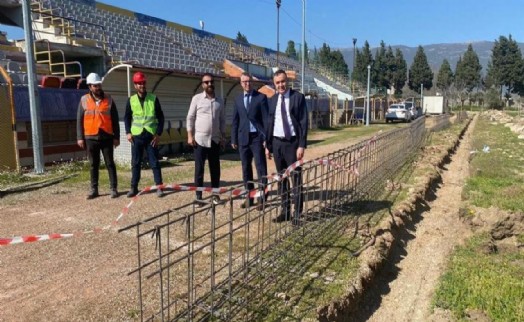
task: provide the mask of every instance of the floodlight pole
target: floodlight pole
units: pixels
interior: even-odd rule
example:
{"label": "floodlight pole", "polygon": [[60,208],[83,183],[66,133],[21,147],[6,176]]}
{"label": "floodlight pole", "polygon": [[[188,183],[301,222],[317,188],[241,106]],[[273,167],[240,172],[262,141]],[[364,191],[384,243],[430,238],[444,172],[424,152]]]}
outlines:
{"label": "floodlight pole", "polygon": [[353,75],[355,70],[356,52],[356,46],[357,38],[354,38],[352,39],[353,43],[353,65],[352,69],[353,69],[351,77],[351,86],[352,94],[354,97],[354,77]]}
{"label": "floodlight pole", "polygon": [[303,95],[304,93],[304,88],[305,68],[305,23],[306,1],[302,0],[303,5],[302,16],[302,44],[301,51],[302,63],[301,70],[302,68],[301,77],[301,91]]}
{"label": "floodlight pole", "polygon": [[367,95],[366,114],[366,126],[369,126],[370,118],[369,113],[370,115],[370,71],[371,67],[369,64],[367,67],[368,72],[367,73]]}
{"label": "floodlight pole", "polygon": [[277,14],[277,45],[276,62],[277,68],[280,68],[279,63],[279,25],[279,11],[281,4],[281,0],[276,0]]}
{"label": "floodlight pole", "polygon": [[23,23],[25,40],[26,59],[27,65],[28,85],[29,97],[32,138],[34,165],[34,170],[36,174],[44,174],[44,160],[43,151],[42,130],[40,116],[40,104],[38,88],[36,87],[35,66],[33,52],[33,35],[31,21],[30,0],[22,0]]}

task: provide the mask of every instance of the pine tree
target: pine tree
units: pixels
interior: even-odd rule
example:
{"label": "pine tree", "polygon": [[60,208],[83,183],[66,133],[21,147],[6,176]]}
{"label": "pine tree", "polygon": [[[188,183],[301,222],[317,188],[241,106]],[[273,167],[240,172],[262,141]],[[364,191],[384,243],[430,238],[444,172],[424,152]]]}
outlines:
{"label": "pine tree", "polygon": [[371,82],[372,86],[377,86],[380,88],[389,87],[389,79],[387,78],[388,70],[386,55],[386,50],[384,41],[381,41],[380,47],[376,51],[371,76]]}
{"label": "pine tree", "polygon": [[363,86],[367,85],[367,65],[373,66],[373,59],[369,44],[366,40],[361,52],[357,49],[356,55],[357,53],[355,66],[353,74],[353,79],[358,82]]}
{"label": "pine tree", "polygon": [[447,59],[444,59],[440,67],[437,77],[437,81],[436,86],[445,93],[447,93],[447,92],[453,83],[454,79],[454,76],[449,63]]}
{"label": "pine tree", "polygon": [[462,58],[457,65],[455,76],[455,82],[458,86],[457,87],[465,90],[468,94],[471,93],[474,88],[478,87],[481,83],[481,71],[482,67],[480,64],[479,59],[471,44],[469,44],[467,49]]}
{"label": "pine tree", "polygon": [[287,44],[287,47],[285,51],[286,55],[291,58],[296,59],[297,59],[297,53],[295,48],[295,44],[293,40],[289,40]]}
{"label": "pine tree", "polygon": [[238,31],[236,38],[237,41],[244,43],[249,43],[246,36],[243,34],[239,32]]}
{"label": "pine tree", "polygon": [[415,55],[414,60],[409,70],[409,79],[408,84],[409,88],[413,90],[418,92],[422,83],[424,88],[428,90],[432,88],[433,84],[433,73],[428,63],[423,47],[419,46]]}
{"label": "pine tree", "polygon": [[396,48],[394,62],[394,68],[392,72],[391,84],[392,84],[395,90],[395,96],[400,97],[402,94],[402,90],[406,83],[407,79],[407,64],[404,58],[402,51],[398,48]]}
{"label": "pine tree", "polygon": [[523,84],[524,64],[521,52],[515,40],[514,41],[510,34],[509,37],[500,36],[498,41],[495,41],[492,51],[491,61],[488,66],[487,77],[489,85],[498,86],[502,98],[502,89],[504,85],[510,93],[520,92]]}

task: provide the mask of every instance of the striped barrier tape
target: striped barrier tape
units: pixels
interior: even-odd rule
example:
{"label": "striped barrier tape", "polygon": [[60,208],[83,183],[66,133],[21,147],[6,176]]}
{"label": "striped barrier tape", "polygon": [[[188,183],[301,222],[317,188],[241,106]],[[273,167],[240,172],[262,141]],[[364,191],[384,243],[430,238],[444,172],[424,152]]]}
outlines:
{"label": "striped barrier tape", "polygon": [[[112,226],[116,226],[123,217],[128,213],[130,208],[139,198],[142,194],[159,189],[165,190],[168,189],[176,191],[196,191],[207,192],[217,194],[221,194],[229,192],[233,196],[238,196],[246,193],[248,191],[244,188],[239,188],[233,189],[222,187],[223,188],[200,187],[181,185],[175,184],[166,184],[149,186],[140,191],[122,210],[118,217],[109,225],[102,227],[97,227],[90,230],[74,232],[75,233],[55,233],[39,235],[33,235],[17,236],[9,238],[0,238],[0,246],[4,246],[25,243],[30,243],[49,240],[64,239],[83,236],[89,234],[100,233],[109,230]],[[317,163],[321,165],[329,166],[349,172],[359,176],[358,166],[363,149],[374,143],[376,139],[376,135],[357,151],[357,159],[351,167],[345,167],[329,159],[301,160],[297,161],[288,167],[281,175],[277,174],[270,175],[266,178],[274,180],[267,185],[268,186],[289,177],[294,170],[307,163]],[[254,189],[249,191],[249,197],[254,198],[260,195],[260,189]],[[266,186],[265,192],[268,192]]]}

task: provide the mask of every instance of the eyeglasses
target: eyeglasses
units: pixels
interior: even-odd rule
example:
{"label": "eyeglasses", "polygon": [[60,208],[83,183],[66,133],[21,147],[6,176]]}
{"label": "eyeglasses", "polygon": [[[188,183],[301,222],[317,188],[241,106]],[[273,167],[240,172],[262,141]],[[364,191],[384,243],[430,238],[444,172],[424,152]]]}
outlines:
{"label": "eyeglasses", "polygon": [[202,81],[203,84],[209,85],[214,84],[214,81],[212,80],[208,81]]}
{"label": "eyeglasses", "polygon": [[138,85],[144,85],[147,83],[145,82],[136,82],[133,84]]}

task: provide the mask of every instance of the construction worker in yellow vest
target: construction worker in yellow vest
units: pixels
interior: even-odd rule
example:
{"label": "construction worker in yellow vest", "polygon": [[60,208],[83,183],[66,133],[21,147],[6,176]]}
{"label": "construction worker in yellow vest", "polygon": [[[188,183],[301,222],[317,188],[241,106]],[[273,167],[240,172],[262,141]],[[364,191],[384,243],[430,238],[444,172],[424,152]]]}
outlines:
{"label": "construction worker in yellow vest", "polygon": [[[129,98],[126,105],[124,120],[127,137],[128,141],[132,144],[132,174],[130,190],[126,196],[130,198],[138,195],[138,186],[140,179],[141,169],[144,150],[146,151],[151,169],[153,173],[155,184],[159,185],[163,184],[161,170],[159,162],[159,154],[158,145],[164,124],[164,115],[158,98],[153,94],[147,92],[146,87],[146,76],[141,72],[136,72],[133,76],[133,82],[137,93]],[[162,197],[164,192],[160,189],[157,189],[157,196]]]}
{"label": "construction worker in yellow vest", "polygon": [[120,144],[119,118],[117,109],[115,103],[109,95],[105,94],[101,87],[102,81],[99,75],[95,73],[91,73],[86,77],[86,82],[89,88],[89,93],[84,95],[80,101],[77,112],[77,143],[80,148],[87,149],[87,154],[90,165],[90,170],[91,190],[86,199],[92,199],[99,196],[98,185],[100,161],[100,152],[102,152],[105,164],[109,174],[111,194],[111,198],[118,198],[117,185],[117,177],[116,168],[114,160],[114,148]]}

